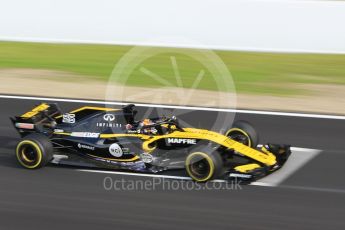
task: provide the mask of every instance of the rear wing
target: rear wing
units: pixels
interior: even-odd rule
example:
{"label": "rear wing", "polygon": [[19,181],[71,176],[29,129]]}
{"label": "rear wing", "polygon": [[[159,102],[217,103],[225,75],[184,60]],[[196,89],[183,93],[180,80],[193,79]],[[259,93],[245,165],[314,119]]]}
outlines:
{"label": "rear wing", "polygon": [[42,103],[31,110],[27,112],[20,116],[16,116],[10,118],[14,126],[21,136],[24,136],[30,133],[42,132],[46,132],[48,133],[52,131],[56,124],[55,117],[62,115],[60,108],[56,104],[52,104]]}

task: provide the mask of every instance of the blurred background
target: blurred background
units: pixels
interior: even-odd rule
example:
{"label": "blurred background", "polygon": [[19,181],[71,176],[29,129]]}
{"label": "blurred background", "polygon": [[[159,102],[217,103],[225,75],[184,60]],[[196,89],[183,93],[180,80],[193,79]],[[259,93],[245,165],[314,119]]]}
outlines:
{"label": "blurred background", "polygon": [[[302,111],[333,114],[345,114],[345,90],[345,1],[260,0],[207,0],[203,1],[191,0],[186,1],[132,0],[127,1],[93,0],[55,1],[51,0],[11,1],[0,0],[0,93],[62,97],[104,99],[107,82],[117,62],[134,46],[147,46],[161,51],[157,55],[149,57],[135,57],[142,60],[141,65],[169,83],[171,87],[195,88],[200,95],[211,96],[220,89],[211,81],[215,77],[206,71],[204,76],[197,86],[193,84],[203,64],[190,58],[187,53],[197,49],[209,49],[219,56],[231,73],[237,92],[237,108],[288,111]],[[145,76],[140,67],[127,66],[132,75],[125,85],[132,91],[163,87],[164,83]],[[170,57],[174,57],[178,65],[182,85],[176,81]],[[202,106],[202,101],[191,99],[190,104]],[[46,84],[55,86],[46,90]]]}

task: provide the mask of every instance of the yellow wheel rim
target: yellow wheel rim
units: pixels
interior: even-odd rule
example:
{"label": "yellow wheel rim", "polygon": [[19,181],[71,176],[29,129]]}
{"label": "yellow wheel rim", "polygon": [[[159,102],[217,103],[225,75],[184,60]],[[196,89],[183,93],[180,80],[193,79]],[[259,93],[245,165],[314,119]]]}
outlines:
{"label": "yellow wheel rim", "polygon": [[[195,152],[189,155],[188,156],[186,160],[185,165],[188,175],[194,180],[198,182],[204,182],[212,178],[215,168],[213,160],[210,157],[210,156],[205,153],[201,152]],[[207,161],[207,162],[209,166],[209,171],[207,176],[202,178],[199,178],[195,176],[190,167],[193,164],[192,159],[196,157],[199,156]]]}
{"label": "yellow wheel rim", "polygon": [[[30,140],[22,140],[17,146],[16,151],[16,155],[17,159],[22,166],[26,168],[32,169],[36,168],[41,164],[42,160],[42,153],[41,149],[38,144]],[[27,156],[25,151],[28,146],[32,147],[35,151],[36,159],[32,159]],[[30,164],[34,162],[37,162],[33,164]],[[26,144],[27,146],[27,147],[25,146]]]}
{"label": "yellow wheel rim", "polygon": [[225,136],[228,136],[230,133],[235,131],[240,133],[247,137],[248,141],[248,145],[246,145],[250,147],[252,146],[252,142],[250,137],[244,130],[237,128],[233,128],[229,129],[226,133]]}

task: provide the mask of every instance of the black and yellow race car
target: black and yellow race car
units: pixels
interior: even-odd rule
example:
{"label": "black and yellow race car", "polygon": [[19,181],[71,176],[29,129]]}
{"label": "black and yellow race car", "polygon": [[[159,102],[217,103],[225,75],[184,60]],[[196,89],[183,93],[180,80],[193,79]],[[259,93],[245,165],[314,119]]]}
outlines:
{"label": "black and yellow race car", "polygon": [[42,103],[30,111],[22,115],[11,118],[13,124],[22,138],[16,146],[16,158],[23,167],[30,169],[40,168],[49,163],[127,170],[156,173],[168,170],[185,169],[187,174],[194,180],[198,182],[205,182],[215,178],[229,180],[236,178],[252,181],[267,175],[280,168],[288,158],[291,152],[288,145],[267,144],[258,149],[258,136],[255,130],[249,123],[242,121],[235,122],[224,135],[219,133],[203,129],[181,127],[176,117],[161,117],[136,120],[136,114],[135,105],[131,104],[119,109],[87,106],[67,113],[62,113],[57,104]]}

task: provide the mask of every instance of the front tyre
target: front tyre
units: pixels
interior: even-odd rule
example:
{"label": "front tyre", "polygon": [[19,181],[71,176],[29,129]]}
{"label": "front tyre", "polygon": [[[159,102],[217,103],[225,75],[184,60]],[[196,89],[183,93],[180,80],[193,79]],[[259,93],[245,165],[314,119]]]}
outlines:
{"label": "front tyre", "polygon": [[247,122],[243,121],[238,121],[233,124],[233,125],[225,134],[225,135],[234,140],[248,146],[252,148],[256,148],[258,144],[259,140],[259,136],[258,136],[257,132],[253,126]]}
{"label": "front tyre", "polygon": [[16,157],[18,161],[24,168],[31,169],[37,169],[43,167],[50,162],[53,157],[53,148],[52,144],[46,136],[38,134],[30,134],[24,138],[17,144],[16,151]]}
{"label": "front tyre", "polygon": [[185,162],[185,166],[187,173],[194,181],[199,182],[205,182],[211,180],[220,176],[222,172],[223,166],[222,158],[221,157],[218,152],[203,152],[199,151],[201,152],[193,152],[188,155]]}

